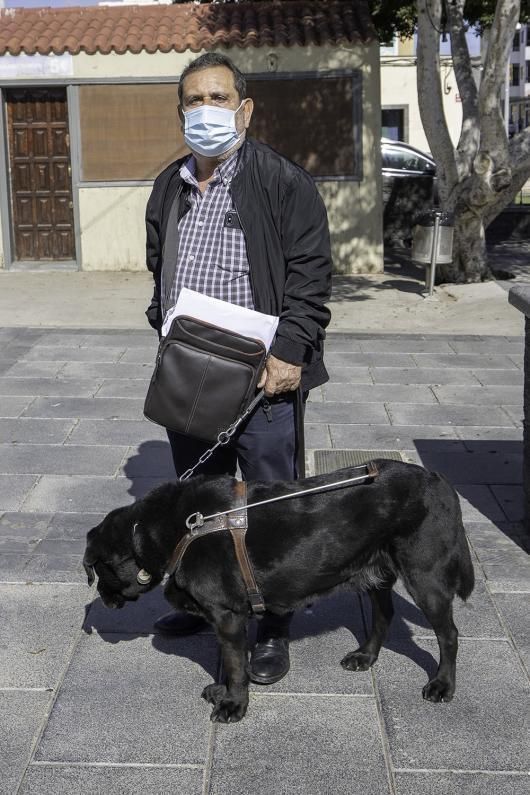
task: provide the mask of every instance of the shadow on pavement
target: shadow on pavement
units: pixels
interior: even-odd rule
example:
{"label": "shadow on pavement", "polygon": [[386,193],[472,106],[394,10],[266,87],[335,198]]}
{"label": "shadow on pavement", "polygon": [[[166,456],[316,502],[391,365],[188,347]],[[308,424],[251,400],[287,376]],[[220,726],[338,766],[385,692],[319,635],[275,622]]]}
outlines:
{"label": "shadow on pavement", "polygon": [[[170,606],[163,597],[163,589],[158,587],[135,602],[128,603],[120,610],[107,609],[99,597],[85,607],[86,616],[83,630],[87,635],[96,632],[103,642],[114,644],[131,641],[141,636],[151,635],[153,647],[165,654],[184,657],[202,666],[206,673],[215,678],[217,674],[217,655],[213,654],[205,664],[205,642],[212,643],[214,639],[213,630],[208,630],[186,638],[172,638],[159,634],[154,634],[153,625],[157,617],[170,610]],[[363,606],[355,593],[347,591],[317,600],[309,609],[296,611],[291,630],[291,640],[295,642],[304,638],[321,636],[321,642],[325,644],[325,635],[344,627],[351,632],[355,641],[351,648],[344,648],[344,654],[361,644],[366,636],[365,626],[370,623],[370,608],[367,599],[363,599]],[[420,634],[431,627],[422,612],[394,590],[393,597],[395,612],[392,624],[392,632],[385,643],[385,647],[407,657],[431,675],[437,664],[433,656],[415,644],[410,624],[414,624]],[[257,621],[250,619],[249,624],[249,647],[254,644]]]}
{"label": "shadow on pavement", "polygon": [[169,442],[161,440],[149,440],[140,444],[137,448],[136,452],[127,459],[123,468],[124,475],[130,480],[128,491],[136,500],[145,496],[148,491],[165,482],[175,480],[175,474]]}
{"label": "shadow on pavement", "polygon": [[423,466],[442,474],[451,482],[465,502],[463,509],[464,522],[490,522],[522,549],[528,549],[528,538],[521,524],[523,520],[523,489],[522,485],[523,443],[517,440],[488,440],[462,439],[456,450],[451,448],[446,440],[414,439],[415,444]]}

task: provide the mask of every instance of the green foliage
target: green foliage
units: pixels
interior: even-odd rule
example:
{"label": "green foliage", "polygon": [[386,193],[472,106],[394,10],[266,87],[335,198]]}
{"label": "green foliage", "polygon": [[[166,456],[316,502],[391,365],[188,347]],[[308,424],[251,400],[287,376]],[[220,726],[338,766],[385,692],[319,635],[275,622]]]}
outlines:
{"label": "green foliage", "polygon": [[[414,32],[416,23],[416,2],[409,2],[402,0],[367,0],[371,12],[373,21],[381,42],[390,42],[395,34],[404,38],[412,36]],[[495,10],[496,0],[467,0],[465,7],[465,18],[471,26],[480,30],[491,26]],[[193,0],[197,4],[210,3],[270,2],[270,0]],[[521,0],[521,23],[530,22],[530,0]],[[173,3],[179,3],[190,2],[190,0],[173,0]],[[351,0],[354,5],[356,0]],[[324,4],[327,0],[321,0]],[[452,0],[446,0],[449,4]]]}

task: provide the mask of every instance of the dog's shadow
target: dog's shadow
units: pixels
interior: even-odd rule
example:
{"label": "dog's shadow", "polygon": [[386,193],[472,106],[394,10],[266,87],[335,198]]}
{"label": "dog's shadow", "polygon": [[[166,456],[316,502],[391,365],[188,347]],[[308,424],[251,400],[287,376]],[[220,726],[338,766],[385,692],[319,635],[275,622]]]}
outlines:
{"label": "dog's shadow", "polygon": [[[85,607],[84,633],[90,634],[95,631],[104,642],[113,644],[150,636],[153,647],[162,653],[183,657],[199,665],[215,680],[218,676],[219,662],[214,632],[208,630],[186,638],[171,638],[154,632],[154,623],[161,615],[170,611],[170,606],[164,597],[162,588],[158,587],[141,598],[138,602],[128,603],[120,610],[107,609],[99,597]],[[291,638],[294,647],[298,640],[326,635],[343,627],[350,631],[359,645],[363,642],[366,636],[366,628],[370,626],[371,610],[368,598],[364,595],[359,596],[350,592],[341,592],[320,600],[296,613],[291,628]],[[431,654],[420,647],[414,640],[414,634],[424,635],[432,633],[430,625],[420,610],[410,601],[394,591],[393,595],[395,614],[384,647],[413,661],[431,677],[437,668],[437,662]],[[251,646],[255,637],[256,623],[252,620],[249,625],[249,641]],[[344,653],[350,652],[353,648],[345,648]]]}
{"label": "dog's shadow", "polygon": [[212,631],[188,637],[172,638],[154,633],[154,622],[163,614],[169,612],[170,608],[163,595],[163,590],[159,587],[146,594],[139,601],[126,603],[122,609],[107,609],[99,596],[85,606],[85,618],[82,630],[89,635],[95,632],[103,642],[113,644],[131,642],[140,637],[150,637],[152,646],[161,653],[185,658],[203,668],[206,674],[215,680],[219,670],[219,663],[215,637]]}

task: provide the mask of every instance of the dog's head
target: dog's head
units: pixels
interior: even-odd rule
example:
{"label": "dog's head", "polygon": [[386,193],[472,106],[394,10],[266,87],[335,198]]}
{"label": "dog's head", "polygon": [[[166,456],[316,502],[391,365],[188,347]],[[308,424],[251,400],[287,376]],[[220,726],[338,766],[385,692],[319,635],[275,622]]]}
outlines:
{"label": "dog's head", "polygon": [[98,575],[98,591],[104,604],[111,608],[120,608],[128,601],[136,601],[140,595],[150,590],[162,580],[162,572],[152,573],[144,569],[140,560],[141,544],[137,536],[132,507],[122,507],[114,510],[107,515],[100,524],[90,530],[87,535],[87,544],[83,562],[90,586]]}

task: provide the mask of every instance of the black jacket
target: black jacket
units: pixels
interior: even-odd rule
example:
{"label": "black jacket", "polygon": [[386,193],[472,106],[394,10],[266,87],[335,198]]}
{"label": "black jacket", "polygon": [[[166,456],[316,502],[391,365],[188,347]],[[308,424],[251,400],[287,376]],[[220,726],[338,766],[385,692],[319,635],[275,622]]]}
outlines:
{"label": "black jacket", "polygon": [[[234,206],[238,213],[246,242],[252,292],[255,310],[281,317],[271,353],[281,360],[302,366],[302,387],[307,390],[328,380],[322,358],[325,329],[330,319],[330,310],[324,305],[330,296],[332,264],[327,216],[324,204],[310,175],[301,168],[264,144],[249,139],[243,144],[240,167],[231,184],[231,193]],[[183,158],[169,165],[156,179],[146,210],[147,242],[147,266],[154,276],[155,286],[153,298],[146,314],[151,325],[160,332],[163,317],[169,306],[169,297],[176,266],[176,249],[166,254],[164,248],[170,210],[175,200],[179,202],[178,219],[190,209],[187,200],[188,186],[178,174]]]}

